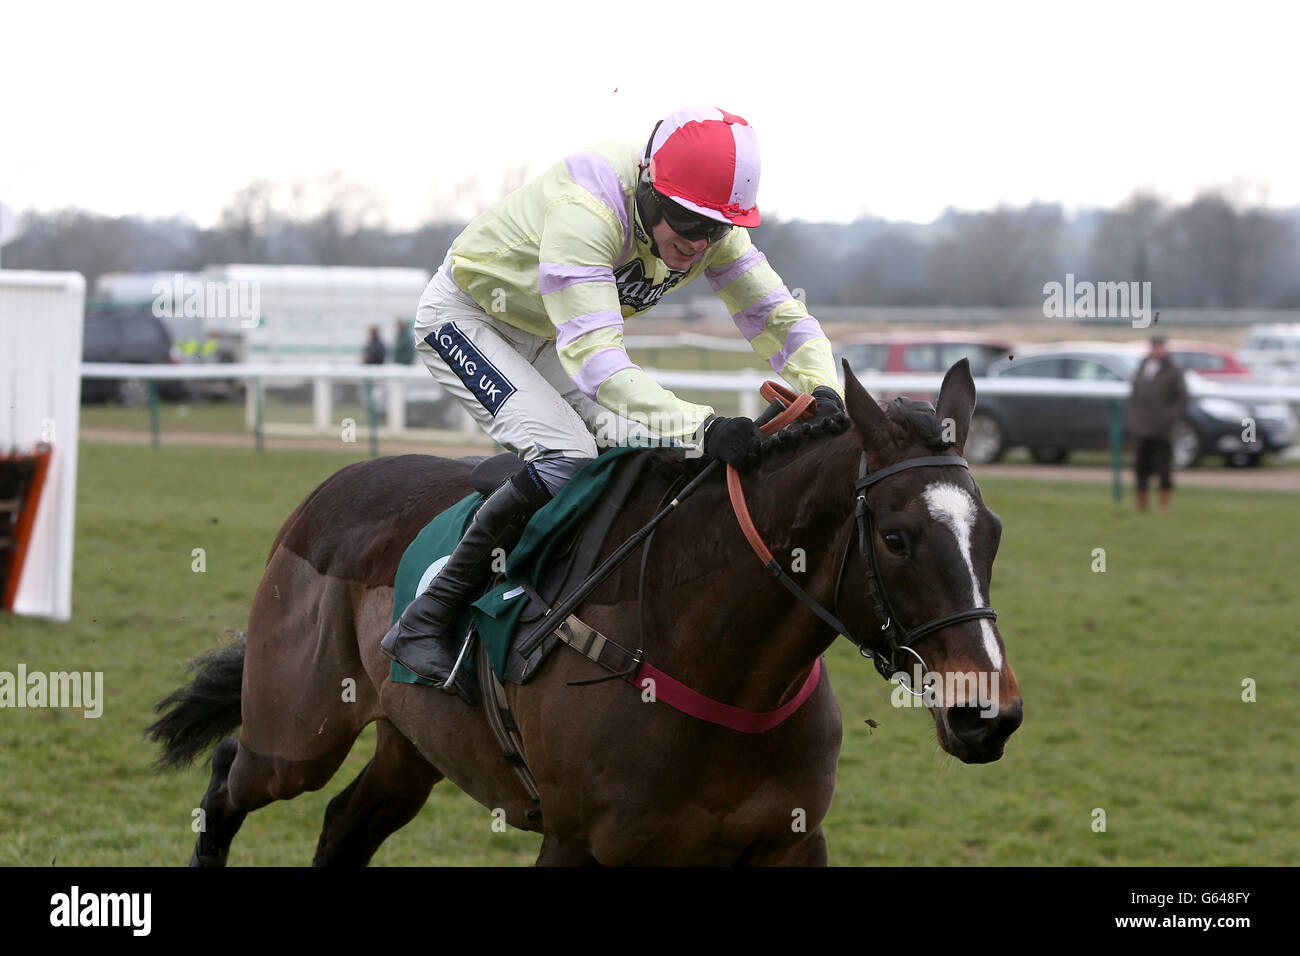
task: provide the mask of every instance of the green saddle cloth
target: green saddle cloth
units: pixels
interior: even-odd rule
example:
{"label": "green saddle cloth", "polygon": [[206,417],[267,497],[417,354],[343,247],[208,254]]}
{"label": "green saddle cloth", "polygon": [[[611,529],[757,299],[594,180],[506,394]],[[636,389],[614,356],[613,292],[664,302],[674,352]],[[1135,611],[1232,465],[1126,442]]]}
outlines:
{"label": "green saddle cloth", "polygon": [[[461,617],[457,628],[463,639],[473,626],[484,644],[493,670],[502,680],[508,651],[520,616],[528,602],[523,585],[535,588],[544,568],[597,501],[617,469],[615,463],[627,453],[641,449],[630,446],[620,446],[601,453],[567,482],[556,497],[532,516],[517,546],[507,558],[504,582],[489,590],[471,605]],[[485,496],[475,491],[444,511],[427,524],[406,549],[397,569],[392,622],[396,622],[407,605],[426,587],[446,557],[453,552]],[[394,660],[390,664],[390,681],[406,683],[431,683]],[[462,665],[474,672],[474,660],[471,654]]]}

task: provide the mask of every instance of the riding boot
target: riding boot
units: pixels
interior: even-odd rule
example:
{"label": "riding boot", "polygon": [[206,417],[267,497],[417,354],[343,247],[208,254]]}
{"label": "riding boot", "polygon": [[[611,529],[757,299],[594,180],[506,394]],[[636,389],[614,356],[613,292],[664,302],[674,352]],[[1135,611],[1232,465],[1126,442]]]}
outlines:
{"label": "riding boot", "polygon": [[454,690],[472,704],[477,701],[471,685],[462,682],[463,665],[452,688],[447,687],[464,635],[455,627],[467,604],[478,596],[491,577],[494,557],[516,545],[529,518],[550,499],[550,494],[527,466],[494,492],[480,506],[458,545],[424,592],[409,604],[381,642],[383,653],[446,690]]}

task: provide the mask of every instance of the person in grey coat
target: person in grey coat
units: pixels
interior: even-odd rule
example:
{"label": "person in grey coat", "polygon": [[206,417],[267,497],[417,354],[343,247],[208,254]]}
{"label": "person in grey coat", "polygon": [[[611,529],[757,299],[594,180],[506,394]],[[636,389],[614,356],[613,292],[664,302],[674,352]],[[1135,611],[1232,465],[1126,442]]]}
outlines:
{"label": "person in grey coat", "polygon": [[413,328],[413,321],[408,319],[397,319],[396,324],[396,333],[392,353],[394,364],[413,365],[417,357]]}
{"label": "person in grey coat", "polygon": [[1168,510],[1174,485],[1172,479],[1172,434],[1189,400],[1183,370],[1168,353],[1164,336],[1156,336],[1151,339],[1149,352],[1137,369],[1125,411],[1125,425],[1137,443],[1136,477],[1138,510],[1146,510],[1148,505],[1148,486],[1153,474],[1160,478],[1160,509]]}

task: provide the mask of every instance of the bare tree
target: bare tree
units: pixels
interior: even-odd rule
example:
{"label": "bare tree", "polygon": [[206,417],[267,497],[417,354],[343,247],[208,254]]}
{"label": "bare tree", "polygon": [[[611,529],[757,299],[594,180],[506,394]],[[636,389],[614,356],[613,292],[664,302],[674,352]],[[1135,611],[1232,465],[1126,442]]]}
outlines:
{"label": "bare tree", "polygon": [[1158,198],[1148,192],[1138,192],[1117,208],[1101,214],[1089,248],[1086,269],[1089,277],[1097,281],[1152,281],[1154,268],[1153,257],[1159,259],[1163,253],[1160,247],[1161,233],[1167,213],[1166,207]]}
{"label": "bare tree", "polygon": [[1041,302],[1043,284],[1059,276],[1061,268],[1058,244],[1064,220],[1059,206],[1036,203],[1019,210],[1003,206],[990,212],[966,213],[949,212],[941,222],[942,232],[929,253],[926,282],[934,305],[1004,307]]}

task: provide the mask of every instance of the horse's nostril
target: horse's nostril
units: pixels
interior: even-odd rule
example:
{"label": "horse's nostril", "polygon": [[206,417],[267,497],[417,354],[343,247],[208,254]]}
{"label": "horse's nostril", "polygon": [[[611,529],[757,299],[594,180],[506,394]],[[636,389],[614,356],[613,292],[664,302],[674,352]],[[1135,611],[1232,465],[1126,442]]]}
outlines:
{"label": "horse's nostril", "polygon": [[1016,701],[1009,706],[1000,710],[996,720],[998,726],[997,731],[1002,739],[1005,739],[1017,730],[1023,721],[1023,707],[1021,701]]}
{"label": "horse's nostril", "polygon": [[948,723],[953,733],[966,743],[973,744],[981,742],[989,735],[994,717],[985,717],[981,708],[970,705],[957,705],[949,708],[947,713]]}
{"label": "horse's nostril", "polygon": [[966,744],[975,746],[1006,740],[1023,722],[1023,707],[1018,701],[991,714],[985,709],[971,705],[962,705],[949,708],[947,715],[949,726],[954,734]]}

